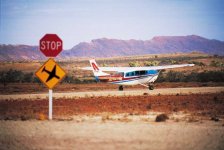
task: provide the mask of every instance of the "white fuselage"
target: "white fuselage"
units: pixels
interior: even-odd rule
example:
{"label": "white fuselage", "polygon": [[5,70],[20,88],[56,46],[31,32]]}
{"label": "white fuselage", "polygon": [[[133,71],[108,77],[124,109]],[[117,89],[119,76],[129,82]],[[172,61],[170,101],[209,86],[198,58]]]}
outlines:
{"label": "white fuselage", "polygon": [[134,85],[143,84],[147,84],[155,82],[155,80],[158,78],[158,74],[155,75],[141,76],[140,76],[136,78],[129,78],[131,79],[126,78],[120,81],[110,82],[109,83],[121,85]]}

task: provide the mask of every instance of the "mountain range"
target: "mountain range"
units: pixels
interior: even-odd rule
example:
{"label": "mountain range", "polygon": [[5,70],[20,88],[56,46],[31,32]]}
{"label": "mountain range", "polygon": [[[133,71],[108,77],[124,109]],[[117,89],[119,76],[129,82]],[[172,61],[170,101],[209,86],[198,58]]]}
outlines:
{"label": "mountain range", "polygon": [[[82,42],[76,45],[69,50],[65,50],[57,57],[60,59],[64,59],[76,57],[102,57],[125,56],[139,55],[150,54],[159,54],[180,52],[187,53],[194,51],[202,52],[204,53],[211,54],[224,55],[224,42],[219,40],[209,39],[195,35],[191,35],[187,36],[157,36],[149,40],[133,40],[135,39],[127,40],[110,39],[104,38],[92,40],[91,42]],[[47,58],[39,51],[38,46],[20,45],[10,45],[0,44],[0,61],[6,61],[43,60]]]}

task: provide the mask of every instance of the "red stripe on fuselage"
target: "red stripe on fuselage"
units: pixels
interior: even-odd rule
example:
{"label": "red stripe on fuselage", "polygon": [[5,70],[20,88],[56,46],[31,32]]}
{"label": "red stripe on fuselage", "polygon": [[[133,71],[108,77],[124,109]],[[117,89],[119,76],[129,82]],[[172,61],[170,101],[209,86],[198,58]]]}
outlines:
{"label": "red stripe on fuselage", "polygon": [[[99,76],[99,80],[103,82],[110,82],[123,81],[128,80],[135,79],[143,77],[147,77],[150,75],[144,76],[138,76],[134,77],[126,78],[122,76],[113,75],[109,75],[107,76]],[[120,80],[117,79],[120,77]],[[114,77],[114,81],[113,79]]]}

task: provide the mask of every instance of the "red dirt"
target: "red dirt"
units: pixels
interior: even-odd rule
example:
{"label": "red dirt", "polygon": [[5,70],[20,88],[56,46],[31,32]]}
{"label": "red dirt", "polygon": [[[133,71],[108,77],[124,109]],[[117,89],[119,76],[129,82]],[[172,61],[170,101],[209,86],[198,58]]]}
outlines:
{"label": "red dirt", "polygon": [[[121,113],[140,114],[144,114],[149,111],[156,111],[168,113],[182,111],[196,115],[209,117],[214,116],[224,116],[224,92],[219,94],[206,94],[202,95],[198,94],[192,95],[185,95],[167,96],[163,95],[159,96],[149,96],[117,97],[101,97],[83,98],[72,100],[74,99],[59,99],[53,101],[53,107],[54,117],[66,116],[67,117],[75,115],[85,114],[89,115],[102,113],[105,112],[116,113],[114,114]],[[37,118],[41,114],[48,115],[48,100],[7,100],[3,101],[0,101],[0,119],[32,119]]]}

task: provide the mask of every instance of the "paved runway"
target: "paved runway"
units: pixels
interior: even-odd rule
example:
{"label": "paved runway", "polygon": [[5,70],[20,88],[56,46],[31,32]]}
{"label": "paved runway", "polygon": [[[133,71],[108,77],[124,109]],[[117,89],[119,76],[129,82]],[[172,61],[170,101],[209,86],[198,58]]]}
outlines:
{"label": "paved runway", "polygon": [[[56,98],[75,98],[88,97],[107,96],[130,96],[149,95],[167,95],[186,94],[193,94],[200,93],[198,94],[209,93],[215,93],[224,92],[224,87],[192,87],[188,88],[172,88],[156,89],[151,91],[147,89],[130,90],[124,91],[97,91],[79,92],[75,92],[57,93],[53,93],[53,97]],[[48,92],[44,93],[38,94],[20,94],[4,95],[0,95],[0,100],[4,100],[9,99],[7,100],[14,99],[12,100],[18,99],[16,100],[23,99],[30,99],[34,100],[43,99],[48,99]]]}

